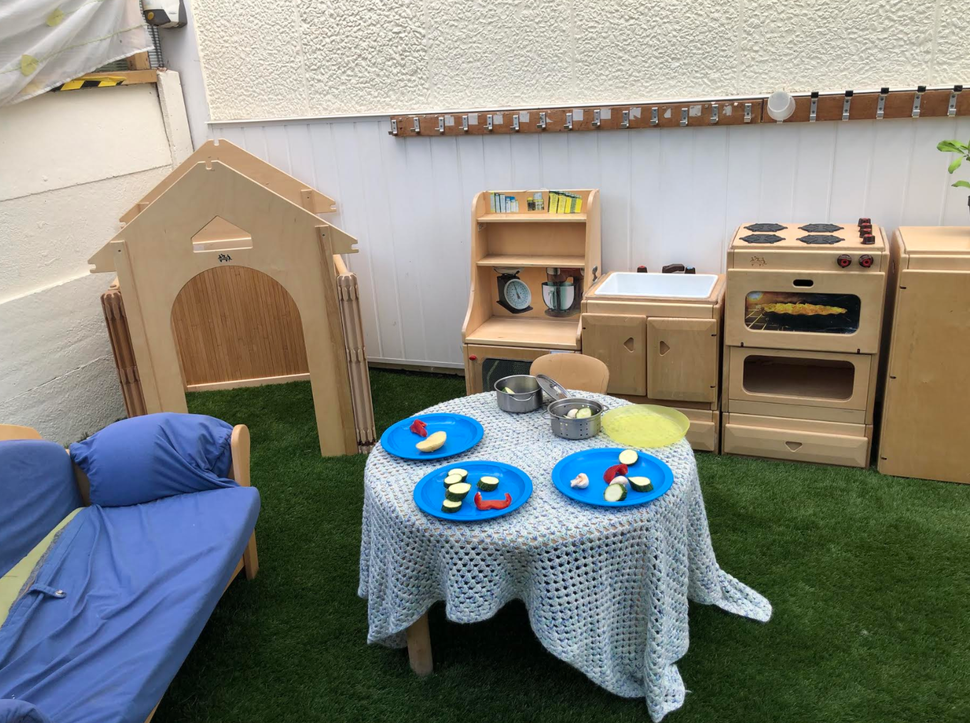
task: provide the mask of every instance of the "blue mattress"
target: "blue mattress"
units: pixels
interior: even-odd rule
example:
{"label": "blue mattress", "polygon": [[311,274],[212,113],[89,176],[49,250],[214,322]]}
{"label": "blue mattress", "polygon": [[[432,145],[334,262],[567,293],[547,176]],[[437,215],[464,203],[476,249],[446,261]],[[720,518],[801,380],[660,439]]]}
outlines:
{"label": "blue mattress", "polygon": [[191,649],[217,603],[254,529],[260,506],[258,491],[248,486],[183,494],[135,506],[108,508],[93,506],[82,510],[61,533],[37,571],[28,592],[17,599],[0,631],[0,698],[30,702],[56,723],[143,723],[161,697]]}

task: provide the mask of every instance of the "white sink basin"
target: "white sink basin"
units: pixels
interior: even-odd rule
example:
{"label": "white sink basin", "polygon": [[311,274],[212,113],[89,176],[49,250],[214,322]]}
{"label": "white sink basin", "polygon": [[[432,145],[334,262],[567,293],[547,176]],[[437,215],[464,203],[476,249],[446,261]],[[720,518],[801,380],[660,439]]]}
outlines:
{"label": "white sink basin", "polygon": [[653,297],[683,299],[703,299],[708,297],[714,287],[718,277],[713,274],[669,274],[655,273],[613,272],[593,294],[597,296]]}

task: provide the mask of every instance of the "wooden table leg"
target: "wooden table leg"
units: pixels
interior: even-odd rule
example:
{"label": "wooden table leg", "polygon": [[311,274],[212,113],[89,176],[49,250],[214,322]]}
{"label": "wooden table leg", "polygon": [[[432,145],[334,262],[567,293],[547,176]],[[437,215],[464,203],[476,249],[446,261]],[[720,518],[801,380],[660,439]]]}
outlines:
{"label": "wooden table leg", "polygon": [[433,661],[427,612],[406,629],[406,635],[410,665],[413,672],[419,676],[427,676],[433,672]]}

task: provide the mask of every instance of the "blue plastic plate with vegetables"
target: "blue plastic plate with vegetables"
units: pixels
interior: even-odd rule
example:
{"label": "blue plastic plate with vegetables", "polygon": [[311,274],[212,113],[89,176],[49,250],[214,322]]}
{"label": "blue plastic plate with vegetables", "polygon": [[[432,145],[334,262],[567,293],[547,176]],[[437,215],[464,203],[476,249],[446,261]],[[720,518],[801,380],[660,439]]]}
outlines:
{"label": "blue plastic plate with vegetables", "polygon": [[463,522],[472,522],[488,520],[511,513],[523,505],[532,494],[533,486],[530,477],[522,470],[504,463],[478,460],[460,462],[439,468],[429,473],[417,483],[413,495],[416,504],[423,512],[442,519]]}
{"label": "blue plastic plate with vegetables", "polygon": [[[474,447],[483,438],[484,432],[482,425],[476,420],[468,416],[451,413],[427,413],[401,420],[388,428],[381,436],[380,443],[384,450],[393,455],[404,459],[415,460],[432,460],[445,458],[463,453]],[[441,447],[427,452],[420,451],[416,445],[429,440],[437,433],[445,433],[445,442]],[[416,420],[423,423],[427,436],[423,436],[411,430]]]}
{"label": "blue plastic plate with vegetables", "polygon": [[[554,468],[552,474],[554,486],[566,496],[583,503],[603,507],[631,507],[647,503],[660,497],[668,491],[673,483],[673,473],[668,465],[656,457],[637,450],[625,450],[621,448],[594,448],[575,452],[560,460]],[[627,462],[625,475],[618,466],[622,464],[621,453]],[[585,486],[580,475],[586,475]],[[614,481],[607,482],[604,475]]]}

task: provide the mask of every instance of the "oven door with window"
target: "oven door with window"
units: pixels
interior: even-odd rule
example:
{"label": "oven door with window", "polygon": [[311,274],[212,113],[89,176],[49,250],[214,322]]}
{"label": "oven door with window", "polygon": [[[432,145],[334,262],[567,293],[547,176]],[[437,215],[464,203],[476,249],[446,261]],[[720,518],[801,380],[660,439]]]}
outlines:
{"label": "oven door with window", "polygon": [[767,271],[729,270],[728,275],[725,312],[725,339],[729,346],[814,350],[859,353],[874,353],[878,352],[885,291],[885,275],[880,273]]}

